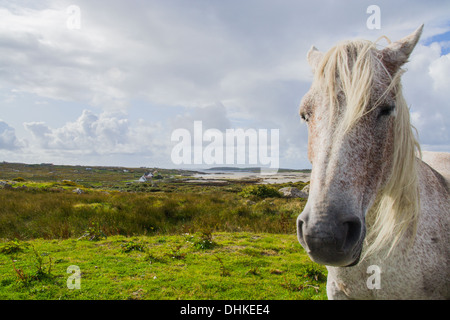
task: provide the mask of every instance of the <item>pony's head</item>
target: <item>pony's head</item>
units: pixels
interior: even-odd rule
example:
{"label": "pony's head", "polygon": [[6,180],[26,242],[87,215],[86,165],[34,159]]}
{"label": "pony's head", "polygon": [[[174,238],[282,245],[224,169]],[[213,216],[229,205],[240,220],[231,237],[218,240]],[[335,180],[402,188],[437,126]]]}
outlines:
{"label": "pony's head", "polygon": [[303,97],[300,108],[300,116],[308,124],[308,157],[312,164],[310,192],[307,204],[297,220],[298,240],[313,260],[319,263],[332,266],[352,266],[360,260],[362,249],[368,254],[381,248],[392,247],[406,232],[410,227],[414,229],[419,210],[415,156],[419,146],[413,134],[409,117],[409,111],[401,91],[400,77],[402,73],[401,66],[406,63],[422,32],[422,26],[412,34],[381,49],[377,48],[375,43],[363,40],[343,42],[323,54],[313,47],[306,55],[314,73],[314,81],[308,93]]}

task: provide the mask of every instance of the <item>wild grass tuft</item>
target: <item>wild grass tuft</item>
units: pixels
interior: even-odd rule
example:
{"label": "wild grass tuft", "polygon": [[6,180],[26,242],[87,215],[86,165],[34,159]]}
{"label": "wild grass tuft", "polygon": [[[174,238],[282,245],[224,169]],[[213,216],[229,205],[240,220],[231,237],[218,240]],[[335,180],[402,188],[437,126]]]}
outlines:
{"label": "wild grass tuft", "polygon": [[84,238],[82,239],[98,240],[109,236],[120,235],[130,236],[139,235],[195,233],[207,229],[213,232],[223,231],[228,232],[244,231],[255,232],[288,233],[295,232],[295,219],[302,209],[305,202],[301,199],[272,198],[248,200],[237,194],[228,192],[153,193],[139,192],[135,193],[113,192],[91,192],[83,194],[76,194],[67,189],[56,193],[39,190],[0,189],[0,238],[26,240],[38,238],[51,239]]}

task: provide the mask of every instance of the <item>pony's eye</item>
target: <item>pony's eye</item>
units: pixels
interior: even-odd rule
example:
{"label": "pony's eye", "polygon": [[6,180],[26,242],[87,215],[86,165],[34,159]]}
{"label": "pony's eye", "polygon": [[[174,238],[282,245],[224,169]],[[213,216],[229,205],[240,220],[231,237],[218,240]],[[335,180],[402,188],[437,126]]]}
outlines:
{"label": "pony's eye", "polygon": [[303,121],[308,122],[309,120],[309,116],[304,112],[303,112],[299,114],[301,115],[300,116]]}
{"label": "pony's eye", "polygon": [[378,109],[380,110],[378,116],[378,118],[385,117],[383,116],[388,116],[394,111],[395,107],[395,105],[383,105]]}

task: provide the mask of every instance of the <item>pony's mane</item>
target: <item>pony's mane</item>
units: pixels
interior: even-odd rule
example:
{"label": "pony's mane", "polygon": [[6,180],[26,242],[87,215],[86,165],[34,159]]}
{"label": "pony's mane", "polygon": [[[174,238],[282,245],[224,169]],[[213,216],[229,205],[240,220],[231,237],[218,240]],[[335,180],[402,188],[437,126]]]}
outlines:
{"label": "pony's mane", "polygon": [[[367,236],[362,259],[374,253],[383,251],[388,255],[409,229],[415,235],[420,210],[416,156],[420,151],[420,146],[413,133],[413,128],[410,122],[410,116],[409,109],[403,96],[400,78],[404,71],[400,70],[392,77],[381,61],[375,43],[364,40],[342,42],[326,53],[316,69],[313,86],[325,93],[329,97],[330,109],[330,121],[337,125],[336,130],[337,134],[345,135],[366,114],[377,108],[387,94],[391,92],[395,93],[395,111],[392,168],[387,182],[377,196],[375,203],[366,215]],[[376,71],[384,72],[391,83],[383,84],[379,82],[380,76],[376,77]],[[384,86],[385,90],[377,91]],[[378,98],[375,102],[374,96]]]}

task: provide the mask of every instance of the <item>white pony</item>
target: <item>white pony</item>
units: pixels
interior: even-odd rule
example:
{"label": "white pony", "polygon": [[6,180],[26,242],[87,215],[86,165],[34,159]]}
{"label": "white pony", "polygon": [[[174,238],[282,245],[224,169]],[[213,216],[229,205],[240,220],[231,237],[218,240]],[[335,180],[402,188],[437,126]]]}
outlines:
{"label": "white pony", "polygon": [[450,197],[449,184],[444,177],[449,177],[450,154],[427,154],[429,165],[420,159],[420,147],[413,133],[408,107],[402,94],[400,79],[403,72],[401,66],[406,63],[422,32],[422,25],[414,33],[379,50],[374,42],[362,40],[341,42],[324,54],[313,47],[306,56],[314,72],[314,80],[300,107],[300,116],[308,123],[308,157],[312,164],[310,192],[308,202],[297,220],[298,239],[313,261],[326,265],[328,270],[327,293],[329,299],[450,299],[449,249]]}

